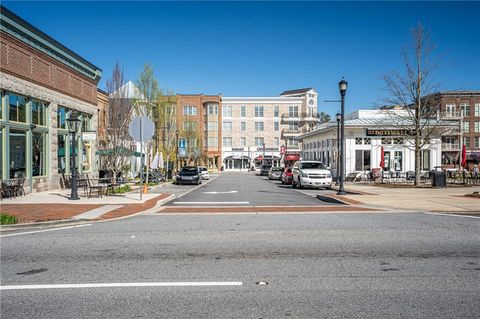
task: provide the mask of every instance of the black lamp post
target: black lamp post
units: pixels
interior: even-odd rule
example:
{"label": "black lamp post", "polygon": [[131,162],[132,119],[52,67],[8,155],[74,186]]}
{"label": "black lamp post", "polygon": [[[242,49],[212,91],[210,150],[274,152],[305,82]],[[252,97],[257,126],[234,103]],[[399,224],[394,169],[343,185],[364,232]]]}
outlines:
{"label": "black lamp post", "polygon": [[80,120],[77,115],[74,111],[67,120],[68,126],[68,130],[71,135],[71,151],[74,153],[71,156],[71,193],[70,200],[78,200],[80,199],[78,195],[77,186],[77,174],[76,151],[76,134],[78,131]]}
{"label": "black lamp post", "polygon": [[287,158],[286,160],[287,156],[288,144],[288,139],[285,139],[285,143],[284,156],[284,163],[286,169],[287,166]]}
{"label": "black lamp post", "polygon": [[176,172],[178,172],[178,150],[179,146],[178,148],[179,141],[178,137],[179,133],[178,129],[175,130],[176,144],[176,158],[175,156],[176,162]]}
{"label": "black lamp post", "polygon": [[263,143],[263,152],[262,163],[262,167],[265,163],[265,143]]}
{"label": "black lamp post", "polygon": [[337,127],[337,156],[336,161],[337,179],[335,185],[339,186],[339,182],[340,166],[339,168],[340,162],[340,122],[342,117],[340,113],[337,113],[336,115]]}
{"label": "black lamp post", "polygon": [[344,130],[345,108],[345,96],[348,84],[343,78],[338,84],[340,92],[341,98],[341,125],[340,134],[341,132],[340,139],[340,170],[339,181],[340,185],[338,190],[337,195],[345,195],[346,193],[344,189],[345,160],[344,149]]}

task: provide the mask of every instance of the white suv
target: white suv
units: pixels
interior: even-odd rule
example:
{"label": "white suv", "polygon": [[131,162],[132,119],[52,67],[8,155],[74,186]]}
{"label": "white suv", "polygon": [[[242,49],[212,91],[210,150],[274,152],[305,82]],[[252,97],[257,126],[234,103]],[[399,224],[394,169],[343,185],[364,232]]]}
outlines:
{"label": "white suv", "polygon": [[331,173],[325,166],[322,162],[316,161],[297,161],[294,165],[292,169],[292,185],[294,188],[298,186],[300,188],[306,187],[325,188],[330,189],[332,182],[332,177]]}
{"label": "white suv", "polygon": [[205,180],[209,180],[209,173],[207,168],[203,166],[200,166],[198,167],[202,176],[202,179]]}

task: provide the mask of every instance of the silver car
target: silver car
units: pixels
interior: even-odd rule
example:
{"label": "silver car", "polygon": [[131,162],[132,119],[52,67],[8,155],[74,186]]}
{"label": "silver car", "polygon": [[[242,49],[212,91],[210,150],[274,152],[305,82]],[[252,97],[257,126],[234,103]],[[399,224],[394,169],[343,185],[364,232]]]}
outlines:
{"label": "silver car", "polygon": [[207,168],[203,166],[200,166],[198,167],[202,176],[202,179],[205,180],[209,180],[209,173]]}

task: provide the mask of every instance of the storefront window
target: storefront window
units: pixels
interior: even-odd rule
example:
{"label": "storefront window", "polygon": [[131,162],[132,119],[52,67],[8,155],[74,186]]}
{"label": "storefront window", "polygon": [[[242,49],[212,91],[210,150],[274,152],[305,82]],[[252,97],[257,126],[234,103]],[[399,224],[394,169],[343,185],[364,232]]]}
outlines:
{"label": "storefront window", "polygon": [[67,135],[60,135],[59,133],[58,138],[58,147],[57,151],[58,169],[58,173],[65,173],[66,171],[66,156],[65,158],[67,143]]}
{"label": "storefront window", "polygon": [[32,176],[42,176],[46,175],[46,149],[45,151],[46,145],[45,141],[46,133],[41,133],[33,132],[32,135]]}
{"label": "storefront window", "polygon": [[355,153],[355,170],[358,171],[369,171],[371,167],[370,162],[370,155],[371,151],[369,150],[356,150]]}
{"label": "storefront window", "polygon": [[430,169],[430,150],[423,150],[421,156],[421,163],[422,161],[421,169],[425,171],[429,171]]}
{"label": "storefront window", "polygon": [[4,161],[3,157],[4,152],[3,151],[3,127],[0,127],[0,179],[4,178],[3,177],[3,161]]}
{"label": "storefront window", "polygon": [[32,123],[41,126],[46,126],[46,125],[47,104],[45,102],[41,102],[36,100],[32,100]]}
{"label": "storefront window", "polygon": [[60,106],[59,106],[57,110],[57,122],[58,128],[63,129],[68,129],[66,120],[69,116],[71,110],[70,110],[67,108]]}
{"label": "storefront window", "polygon": [[26,150],[26,131],[15,130],[11,129],[9,138],[10,146],[10,164],[9,162],[10,170],[10,178],[14,178],[22,176],[26,176],[26,171],[25,167],[26,163],[26,156],[25,158]]}
{"label": "storefront window", "polygon": [[26,104],[27,102],[26,97],[9,93],[9,120],[12,121],[25,123],[26,121]]}
{"label": "storefront window", "polygon": [[82,171],[87,172],[91,171],[92,155],[91,141],[83,141],[82,144]]}
{"label": "storefront window", "polygon": [[394,154],[394,170],[397,171],[402,171],[403,169],[403,152],[401,151],[395,151]]}
{"label": "storefront window", "polygon": [[91,131],[92,125],[92,117],[93,116],[84,114],[83,116],[82,125],[82,132],[86,132]]}

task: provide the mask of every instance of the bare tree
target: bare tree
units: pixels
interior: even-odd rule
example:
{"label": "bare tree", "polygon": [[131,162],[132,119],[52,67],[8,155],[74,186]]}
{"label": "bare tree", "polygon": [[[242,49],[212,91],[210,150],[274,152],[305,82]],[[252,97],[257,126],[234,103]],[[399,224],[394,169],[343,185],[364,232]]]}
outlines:
{"label": "bare tree", "polygon": [[[403,55],[405,69],[401,72],[393,71],[383,76],[387,97],[385,101],[387,104],[395,106],[390,111],[386,111],[389,115],[391,120],[397,127],[411,130],[411,141],[407,140],[406,146],[414,150],[415,154],[415,186],[419,185],[420,181],[421,165],[421,154],[422,148],[431,142],[430,139],[432,133],[437,132],[441,129],[442,113],[441,106],[435,101],[433,93],[438,90],[438,85],[433,82],[433,77],[432,73],[436,67],[433,60],[436,58],[433,55],[435,47],[431,41],[429,32],[425,30],[423,26],[419,24],[411,30],[412,38],[412,45],[404,50]],[[402,111],[395,110],[395,108]]]}
{"label": "bare tree", "polygon": [[167,91],[166,95],[162,96],[159,100],[156,110],[157,123],[158,125],[156,131],[156,150],[165,155],[166,163],[166,170],[173,169],[173,167],[169,167],[169,162],[176,162],[176,129],[177,131],[176,122],[176,97],[172,91]]}
{"label": "bare tree", "polygon": [[130,159],[132,142],[128,134],[128,125],[130,121],[130,116],[132,108],[130,100],[128,99],[123,70],[118,62],[112,72],[111,78],[106,81],[106,89],[108,96],[108,107],[106,123],[105,139],[99,142],[99,148],[102,160],[102,166],[113,172],[113,178],[116,178],[117,174],[128,164]]}

